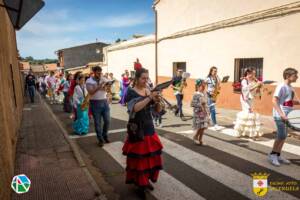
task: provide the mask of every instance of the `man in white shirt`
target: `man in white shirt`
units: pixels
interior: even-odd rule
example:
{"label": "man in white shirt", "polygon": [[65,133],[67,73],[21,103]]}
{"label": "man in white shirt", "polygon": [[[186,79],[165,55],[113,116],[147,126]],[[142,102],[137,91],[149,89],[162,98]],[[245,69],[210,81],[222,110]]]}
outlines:
{"label": "man in white shirt", "polygon": [[[110,110],[107,98],[107,94],[105,90],[105,85],[108,81],[107,79],[102,76],[102,68],[99,66],[95,66],[93,69],[94,77],[89,78],[86,82],[87,89],[90,96],[90,104],[92,115],[93,115],[95,128],[100,147],[104,146],[104,142],[109,143],[108,137],[107,135],[109,127],[110,119]],[[102,129],[102,117],[104,123]]]}
{"label": "man in white shirt", "polygon": [[287,116],[289,112],[293,109],[293,105],[299,105],[300,102],[293,100],[295,94],[293,89],[290,83],[296,82],[298,78],[298,71],[293,68],[288,68],[284,70],[283,75],[284,79],[284,83],[278,85],[274,93],[273,102],[273,115],[275,123],[277,128],[277,132],[272,151],[269,155],[269,160],[272,164],[276,166],[280,166],[280,163],[290,164],[290,161],[282,157],[280,154],[286,138],[287,136],[287,132],[286,121],[288,120]]}

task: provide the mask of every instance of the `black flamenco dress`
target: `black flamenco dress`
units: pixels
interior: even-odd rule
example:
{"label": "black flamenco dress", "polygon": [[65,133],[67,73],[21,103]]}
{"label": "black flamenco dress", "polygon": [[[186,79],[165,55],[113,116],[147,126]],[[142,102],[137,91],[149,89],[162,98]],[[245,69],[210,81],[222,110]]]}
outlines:
{"label": "black flamenco dress", "polygon": [[[161,155],[163,147],[157,134],[155,131],[151,114],[151,102],[147,106],[135,114],[135,118],[143,121],[143,139],[137,141],[133,141],[127,138],[123,147],[123,155],[127,155],[126,178],[126,184],[134,184],[138,186],[145,186],[149,185],[149,180],[156,182],[159,176],[159,172],[162,168],[162,160]],[[143,99],[147,97],[139,95],[134,89],[129,87],[128,90],[126,101],[129,102],[133,99],[139,98]]]}

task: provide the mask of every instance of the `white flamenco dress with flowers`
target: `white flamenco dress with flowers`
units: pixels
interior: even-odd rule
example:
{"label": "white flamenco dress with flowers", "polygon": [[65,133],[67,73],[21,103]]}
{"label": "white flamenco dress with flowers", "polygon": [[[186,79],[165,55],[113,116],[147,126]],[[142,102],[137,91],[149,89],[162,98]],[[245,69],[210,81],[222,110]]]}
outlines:
{"label": "white flamenco dress with flowers", "polygon": [[237,118],[235,122],[233,123],[235,124],[234,128],[238,137],[243,137],[256,138],[262,136],[263,134],[260,129],[261,127],[260,117],[258,113],[254,113],[252,109],[252,105],[254,96],[253,92],[249,91],[254,87],[255,82],[250,83],[245,79],[244,79],[241,84],[242,84],[242,94],[240,98],[241,103],[242,107],[242,111],[237,114]]}

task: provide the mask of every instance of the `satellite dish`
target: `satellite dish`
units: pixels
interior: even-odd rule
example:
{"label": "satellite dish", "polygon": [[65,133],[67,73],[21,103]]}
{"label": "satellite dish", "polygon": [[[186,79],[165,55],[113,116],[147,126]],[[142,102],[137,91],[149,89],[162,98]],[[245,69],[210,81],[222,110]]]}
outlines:
{"label": "satellite dish", "polygon": [[4,0],[4,4],[6,8],[11,21],[15,29],[19,30],[20,29],[40,10],[45,4],[43,0],[13,0],[15,1],[9,0]]}

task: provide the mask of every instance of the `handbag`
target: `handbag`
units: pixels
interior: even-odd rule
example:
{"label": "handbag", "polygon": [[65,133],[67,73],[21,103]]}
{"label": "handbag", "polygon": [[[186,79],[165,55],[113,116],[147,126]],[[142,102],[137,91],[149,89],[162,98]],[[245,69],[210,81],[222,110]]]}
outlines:
{"label": "handbag", "polygon": [[143,122],[140,120],[135,119],[137,118],[130,118],[127,124],[127,129],[128,137],[129,141],[134,142],[136,142],[144,140],[144,131]]}

